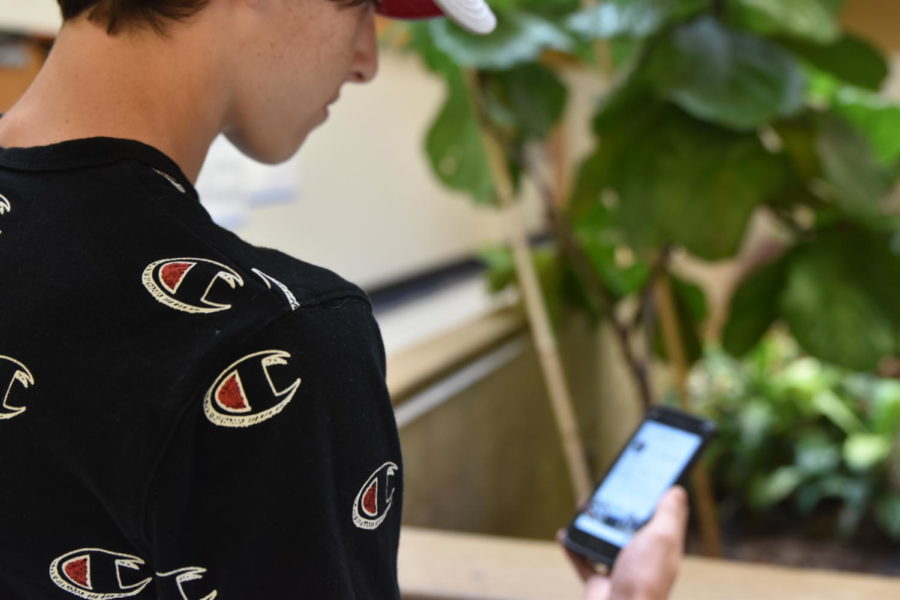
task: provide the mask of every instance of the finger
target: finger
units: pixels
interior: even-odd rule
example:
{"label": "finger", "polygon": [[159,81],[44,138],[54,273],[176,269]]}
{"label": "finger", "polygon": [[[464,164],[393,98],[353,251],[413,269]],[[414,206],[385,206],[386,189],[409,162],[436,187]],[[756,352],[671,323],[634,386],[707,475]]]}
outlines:
{"label": "finger", "polygon": [[606,577],[597,575],[588,580],[587,583],[585,593],[585,600],[610,600],[612,593],[612,582]]}

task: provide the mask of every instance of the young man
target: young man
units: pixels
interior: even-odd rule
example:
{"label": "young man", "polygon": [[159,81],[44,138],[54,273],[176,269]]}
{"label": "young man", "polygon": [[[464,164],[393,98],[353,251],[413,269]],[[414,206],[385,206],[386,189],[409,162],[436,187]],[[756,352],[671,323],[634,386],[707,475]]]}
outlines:
{"label": "young man", "polygon": [[[0,120],[0,456],[0,600],[107,599],[209,600],[279,598],[398,599],[396,565],[402,492],[402,460],[391,407],[384,382],[385,356],[365,293],[336,275],[273,251],[251,246],[213,224],[199,203],[193,186],[211,141],[221,132],[248,156],[270,163],[288,159],[328,114],[344,83],[370,81],[378,69],[373,16],[430,17],[445,13],[475,33],[492,30],[495,19],[482,0],[382,0],[244,0],[59,0],[66,21],[43,71],[17,105]],[[658,516],[623,557],[612,581],[591,576],[590,598],[663,598],[674,575],[686,510],[681,491],[665,499]]]}

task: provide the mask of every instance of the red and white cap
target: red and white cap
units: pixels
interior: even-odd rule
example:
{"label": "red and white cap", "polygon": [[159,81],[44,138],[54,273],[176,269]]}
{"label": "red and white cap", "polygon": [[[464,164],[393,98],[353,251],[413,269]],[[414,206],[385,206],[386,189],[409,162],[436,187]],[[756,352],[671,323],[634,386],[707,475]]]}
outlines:
{"label": "red and white cap", "polygon": [[478,34],[486,34],[492,32],[497,24],[497,19],[485,0],[382,0],[377,12],[383,16],[400,19],[422,19],[446,16],[468,31]]}

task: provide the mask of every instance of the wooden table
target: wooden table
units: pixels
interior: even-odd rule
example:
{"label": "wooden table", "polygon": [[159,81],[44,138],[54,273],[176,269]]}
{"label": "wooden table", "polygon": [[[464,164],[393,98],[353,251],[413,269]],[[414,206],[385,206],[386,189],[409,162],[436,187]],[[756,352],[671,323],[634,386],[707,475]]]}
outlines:
{"label": "wooden table", "polygon": [[[559,548],[552,542],[527,541],[474,535],[405,528],[402,535],[400,553],[400,582],[405,600],[576,600],[582,596],[582,587]],[[671,600],[900,600],[900,579],[814,570],[798,569],[688,557],[685,562]]]}

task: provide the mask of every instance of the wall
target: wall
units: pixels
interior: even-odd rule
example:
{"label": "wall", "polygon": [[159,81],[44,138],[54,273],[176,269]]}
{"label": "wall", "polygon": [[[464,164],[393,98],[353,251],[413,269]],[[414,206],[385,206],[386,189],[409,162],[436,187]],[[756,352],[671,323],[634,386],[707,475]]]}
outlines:
{"label": "wall", "polygon": [[[520,356],[400,431],[404,452],[404,521],[406,525],[542,539],[550,539],[571,517],[576,505],[536,353],[527,337]],[[603,384],[599,364],[600,343],[583,322],[571,322],[563,346],[566,365],[586,446],[594,464],[605,464],[604,448],[610,440],[598,433],[602,421],[611,424],[605,409],[611,406],[602,395]],[[629,422],[621,433],[626,436],[632,426]],[[622,423],[621,413],[614,421]]]}
{"label": "wall", "polygon": [[16,32],[17,31],[46,35],[54,35],[60,25],[60,19],[58,5],[55,0],[0,0],[0,22],[3,30]]}

